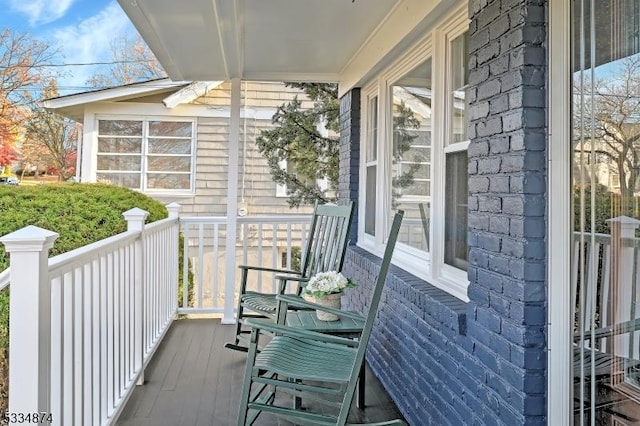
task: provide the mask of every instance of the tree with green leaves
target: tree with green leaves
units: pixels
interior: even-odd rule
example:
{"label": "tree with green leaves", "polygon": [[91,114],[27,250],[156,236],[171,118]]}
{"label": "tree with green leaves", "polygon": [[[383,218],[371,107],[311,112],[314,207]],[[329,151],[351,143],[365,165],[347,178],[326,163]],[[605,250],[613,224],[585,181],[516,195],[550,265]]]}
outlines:
{"label": "tree with green leaves", "polygon": [[[286,83],[286,86],[300,89],[314,105],[310,108],[305,108],[302,101],[297,96],[294,100],[280,106],[272,118],[274,128],[262,131],[256,142],[258,149],[268,162],[273,179],[277,184],[286,185],[290,207],[313,203],[316,199],[325,202],[335,201],[338,182],[339,138],[339,106],[337,85],[325,83]],[[327,188],[321,188],[317,182],[325,177],[328,183]]]}
{"label": "tree with green leaves", "polygon": [[[297,97],[293,100],[280,106],[272,118],[274,128],[262,131],[256,142],[258,149],[267,160],[273,180],[278,184],[286,185],[289,205],[293,207],[312,203],[317,200],[321,202],[334,202],[337,198],[339,167],[339,108],[338,89],[336,84],[322,83],[286,83],[286,86],[300,89],[312,103],[312,107],[305,107],[304,102]],[[413,130],[418,129],[420,124],[413,114],[412,110],[402,104],[394,116],[394,163],[401,161],[402,157],[411,147],[411,141],[418,136]],[[419,165],[415,164],[402,170],[400,174],[394,178],[394,200],[400,195],[401,189],[412,185]],[[327,183],[326,189],[319,186],[318,181],[325,179]]]}

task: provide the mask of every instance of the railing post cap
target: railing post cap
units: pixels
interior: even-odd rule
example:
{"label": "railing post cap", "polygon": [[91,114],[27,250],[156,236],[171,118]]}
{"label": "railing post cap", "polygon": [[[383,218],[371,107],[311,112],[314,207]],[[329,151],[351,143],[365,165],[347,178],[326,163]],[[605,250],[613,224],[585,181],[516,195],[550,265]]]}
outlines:
{"label": "railing post cap", "polygon": [[633,225],[637,227],[640,226],[640,220],[627,216],[622,215],[614,218],[607,219],[606,222],[612,224],[616,223],[624,225]]}
{"label": "railing post cap", "polygon": [[124,218],[128,221],[138,219],[144,220],[148,217],[149,213],[146,211],[142,209],[136,207],[127,211],[122,214]]}
{"label": "railing post cap", "polygon": [[181,209],[181,205],[179,203],[173,202],[165,206],[168,212],[168,217],[171,218],[177,218]]}
{"label": "railing post cap", "polygon": [[0,238],[0,242],[4,244],[7,252],[27,252],[48,250],[52,247],[59,234],[36,226],[30,225],[6,235]]}

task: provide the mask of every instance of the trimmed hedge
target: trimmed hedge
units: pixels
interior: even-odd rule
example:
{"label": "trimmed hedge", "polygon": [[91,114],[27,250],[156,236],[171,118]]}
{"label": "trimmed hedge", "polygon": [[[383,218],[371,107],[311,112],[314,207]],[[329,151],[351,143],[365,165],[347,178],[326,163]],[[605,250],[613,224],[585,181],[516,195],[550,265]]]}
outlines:
{"label": "trimmed hedge", "polygon": [[[167,211],[163,204],[143,194],[124,188],[101,184],[49,184],[34,186],[0,186],[0,237],[25,226],[32,225],[56,232],[60,235],[49,253],[51,257],[126,231],[127,225],[122,213],[134,207],[138,207],[149,212],[147,224],[167,217]],[[5,352],[8,347],[9,303],[9,291],[1,291],[0,296],[0,351]],[[9,266],[9,255],[4,251],[4,246],[0,243],[0,272]]]}
{"label": "trimmed hedge", "polygon": [[[147,224],[167,217],[166,208],[159,202],[145,195],[128,189],[101,184],[50,184],[34,186],[0,186],[0,237],[25,226],[32,225],[56,232],[60,235],[49,255],[53,256],[126,231],[127,225],[122,213],[134,207],[138,207],[149,212]],[[0,271],[9,267],[9,258],[4,250],[4,246],[0,245]]]}

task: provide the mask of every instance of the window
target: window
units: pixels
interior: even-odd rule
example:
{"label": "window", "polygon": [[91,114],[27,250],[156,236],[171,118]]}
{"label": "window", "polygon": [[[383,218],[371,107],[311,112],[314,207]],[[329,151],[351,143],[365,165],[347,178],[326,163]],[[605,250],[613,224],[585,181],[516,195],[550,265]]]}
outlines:
{"label": "window", "polygon": [[405,215],[394,257],[395,264],[464,300],[468,300],[466,292],[468,281],[466,272],[468,265],[467,227],[468,205],[468,118],[466,92],[468,81],[468,19],[463,10],[457,17],[426,36],[363,89],[362,100],[363,134],[361,140],[362,160],[360,174],[364,189],[360,196],[360,205],[365,207],[360,213],[358,245],[380,254],[385,244],[383,239],[395,211],[404,209]]}
{"label": "window", "polygon": [[432,103],[432,59],[428,58],[392,84],[389,104],[392,130],[392,151],[390,181],[391,193],[390,203],[393,210],[404,210],[405,214],[399,236],[399,242],[420,250],[426,251],[428,244],[425,237],[429,234],[422,229],[425,225],[420,216],[420,205],[428,205],[430,201],[431,137]]}
{"label": "window", "polygon": [[155,191],[192,191],[194,139],[194,121],[107,119],[98,119],[97,169],[96,180],[133,189]]}
{"label": "window", "polygon": [[468,160],[466,150],[468,146],[468,122],[467,105],[465,93],[468,83],[468,52],[469,32],[464,33],[452,39],[449,46],[450,57],[448,107],[448,143],[445,149],[445,214],[444,264],[466,271],[468,267],[467,236],[468,196],[468,181],[467,176]]}
{"label": "window", "polygon": [[366,139],[365,154],[365,202],[364,231],[367,235],[375,236],[376,216],[376,206],[377,164],[378,125],[378,96],[375,94],[368,99],[368,123]]}

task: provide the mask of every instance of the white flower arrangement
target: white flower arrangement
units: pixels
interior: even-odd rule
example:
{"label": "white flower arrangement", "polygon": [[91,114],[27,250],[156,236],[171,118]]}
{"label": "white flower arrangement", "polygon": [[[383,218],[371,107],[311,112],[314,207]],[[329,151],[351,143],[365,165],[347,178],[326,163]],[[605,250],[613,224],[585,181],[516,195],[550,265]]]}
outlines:
{"label": "white flower arrangement", "polygon": [[341,273],[334,271],[329,271],[327,272],[321,272],[311,277],[305,288],[305,293],[317,297],[321,297],[330,294],[341,293],[346,288],[356,287],[355,283],[345,277]]}

